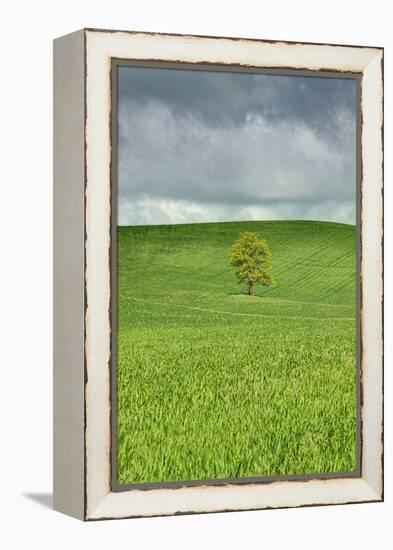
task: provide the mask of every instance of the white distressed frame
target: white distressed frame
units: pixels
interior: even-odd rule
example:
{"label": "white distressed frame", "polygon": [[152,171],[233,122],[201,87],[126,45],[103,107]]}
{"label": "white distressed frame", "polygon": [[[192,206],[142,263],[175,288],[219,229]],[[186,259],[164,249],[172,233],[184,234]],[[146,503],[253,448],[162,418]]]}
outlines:
{"label": "white distressed frame", "polygon": [[[272,42],[253,40],[91,30],[84,30],[86,112],[85,137],[85,273],[86,295],[85,330],[85,447],[84,506],[83,519],[90,520],[96,519],[271,508],[378,501],[383,500],[383,325],[382,312],[383,288],[383,49],[379,48]],[[362,73],[361,96],[362,125],[361,130],[362,165],[361,198],[361,278],[362,351],[361,356],[362,396],[362,448],[361,477],[351,478],[299,481],[279,481],[238,485],[212,486],[204,485],[172,489],[165,488],[111,492],[110,357],[110,219],[111,199],[110,184],[111,144],[110,126],[111,104],[111,58],[196,63],[205,62],[249,67],[341,71]]]}

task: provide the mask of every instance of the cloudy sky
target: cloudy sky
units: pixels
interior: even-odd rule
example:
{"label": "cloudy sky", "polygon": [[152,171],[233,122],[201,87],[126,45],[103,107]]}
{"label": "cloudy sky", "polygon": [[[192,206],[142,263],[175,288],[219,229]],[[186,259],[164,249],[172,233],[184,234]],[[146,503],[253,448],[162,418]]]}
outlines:
{"label": "cloudy sky", "polygon": [[356,169],[356,81],[352,79],[166,69],[118,67],[118,141],[119,165],[118,224],[125,225],[166,224],[217,221],[288,219],[308,219],[355,223]]}

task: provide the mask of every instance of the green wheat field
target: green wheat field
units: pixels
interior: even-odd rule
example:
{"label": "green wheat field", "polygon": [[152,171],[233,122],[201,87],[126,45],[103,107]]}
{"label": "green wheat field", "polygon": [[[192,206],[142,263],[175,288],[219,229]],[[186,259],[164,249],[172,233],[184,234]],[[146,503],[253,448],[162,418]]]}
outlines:
{"label": "green wheat field", "polygon": [[[117,306],[118,323],[117,378],[117,480],[119,484],[343,472],[356,470],[356,228],[350,225],[307,221],[268,221],[125,227],[118,227]],[[245,287],[237,284],[228,256],[232,244],[242,231],[253,231],[268,240],[272,253],[272,273],[278,283],[272,288],[255,287],[255,296],[247,296]]]}

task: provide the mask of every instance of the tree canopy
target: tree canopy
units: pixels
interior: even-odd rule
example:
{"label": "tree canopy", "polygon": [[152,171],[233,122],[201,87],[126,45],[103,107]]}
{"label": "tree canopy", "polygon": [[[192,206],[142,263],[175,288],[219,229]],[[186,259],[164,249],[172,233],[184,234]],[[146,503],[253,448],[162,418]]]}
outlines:
{"label": "tree canopy", "polygon": [[267,271],[272,267],[268,260],[272,254],[266,240],[259,237],[258,233],[252,232],[242,232],[237,240],[233,244],[230,253],[230,265],[236,267],[236,277],[240,285],[244,281],[247,285],[247,291],[248,295],[252,295],[254,285],[259,284],[265,287],[269,287],[273,285],[275,281],[273,277]]}

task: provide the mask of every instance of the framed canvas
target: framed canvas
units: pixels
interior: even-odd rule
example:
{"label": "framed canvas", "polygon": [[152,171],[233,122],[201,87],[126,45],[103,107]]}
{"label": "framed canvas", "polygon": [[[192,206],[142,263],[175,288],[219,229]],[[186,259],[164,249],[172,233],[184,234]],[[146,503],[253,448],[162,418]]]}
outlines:
{"label": "framed canvas", "polygon": [[85,29],[54,41],[54,508],[83,520],[248,510],[382,501],[383,493],[383,48]]}

